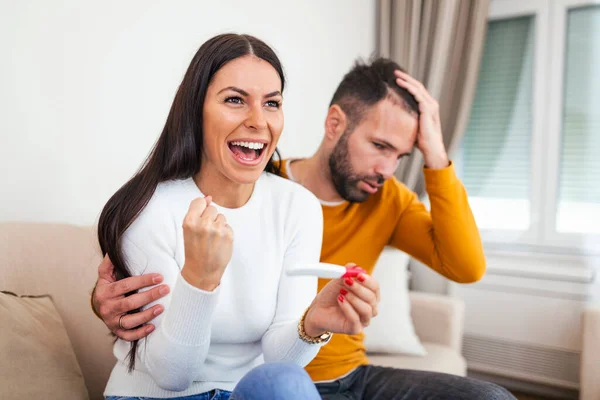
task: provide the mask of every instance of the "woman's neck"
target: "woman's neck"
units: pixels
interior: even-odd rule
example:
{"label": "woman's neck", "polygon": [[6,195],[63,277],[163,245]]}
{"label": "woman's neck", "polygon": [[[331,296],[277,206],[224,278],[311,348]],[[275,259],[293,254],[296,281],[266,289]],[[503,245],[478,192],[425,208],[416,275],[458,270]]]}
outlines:
{"label": "woman's neck", "polygon": [[205,166],[194,176],[194,181],[202,193],[206,196],[210,195],[215,203],[226,208],[239,208],[248,202],[253,192],[255,183],[245,184],[236,183],[227,178],[219,172],[212,168]]}

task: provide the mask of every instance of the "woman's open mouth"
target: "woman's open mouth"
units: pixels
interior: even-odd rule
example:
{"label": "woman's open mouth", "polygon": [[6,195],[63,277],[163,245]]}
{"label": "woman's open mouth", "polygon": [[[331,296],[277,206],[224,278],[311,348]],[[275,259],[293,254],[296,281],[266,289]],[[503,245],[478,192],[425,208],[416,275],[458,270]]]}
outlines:
{"label": "woman's open mouth", "polygon": [[262,160],[262,156],[267,146],[267,143],[260,141],[232,141],[228,142],[228,146],[234,158],[237,161],[242,164],[251,166],[260,164]]}

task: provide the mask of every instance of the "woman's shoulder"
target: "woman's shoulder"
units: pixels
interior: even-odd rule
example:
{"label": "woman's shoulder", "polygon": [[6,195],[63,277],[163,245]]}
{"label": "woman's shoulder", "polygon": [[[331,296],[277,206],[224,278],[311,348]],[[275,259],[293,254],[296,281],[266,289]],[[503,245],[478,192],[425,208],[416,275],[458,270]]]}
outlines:
{"label": "woman's shoulder", "polygon": [[158,184],[150,199],[132,223],[128,230],[129,235],[133,235],[137,236],[141,234],[145,236],[154,232],[158,232],[163,234],[172,230],[175,225],[175,220],[174,213],[181,198],[187,196],[187,180],[170,180]]}
{"label": "woman's shoulder", "polygon": [[269,173],[264,173],[260,178],[267,181],[271,191],[274,195],[292,199],[297,198],[315,200],[318,204],[318,200],[314,194],[301,185],[293,181],[275,174]]}
{"label": "woman's shoulder", "polygon": [[308,210],[321,210],[321,206],[319,201],[313,193],[301,185],[295,182],[277,175],[269,173],[265,173],[261,177],[269,187],[269,191],[275,202],[285,207],[288,206],[292,212],[300,212]]}

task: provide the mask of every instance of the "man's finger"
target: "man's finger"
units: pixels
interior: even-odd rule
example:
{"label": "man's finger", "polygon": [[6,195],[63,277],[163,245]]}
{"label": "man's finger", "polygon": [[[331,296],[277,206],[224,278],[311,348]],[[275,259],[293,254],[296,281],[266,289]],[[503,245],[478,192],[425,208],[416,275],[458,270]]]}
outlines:
{"label": "man's finger", "polygon": [[155,285],[163,281],[162,275],[158,274],[144,274],[144,275],[129,277],[118,281],[108,286],[109,291],[112,297],[119,297],[131,292],[137,290],[151,286]]}
{"label": "man's finger", "polygon": [[131,342],[132,341],[144,338],[155,329],[154,325],[149,324],[133,330],[128,330],[118,329],[113,332],[116,336],[123,340]]}
{"label": "man's finger", "polygon": [[420,104],[420,105],[426,103],[426,101],[423,94],[421,90],[420,90],[413,84],[408,81],[398,78],[397,80],[396,78],[396,83],[410,92]]}
{"label": "man's finger", "polygon": [[400,83],[401,81],[407,82],[418,91],[421,96],[422,96],[423,100],[429,103],[435,103],[436,101],[432,95],[431,95],[427,89],[422,83],[406,73],[401,71],[397,70],[395,76],[400,79]]}
{"label": "man's finger", "polygon": [[158,299],[168,294],[170,289],[167,285],[160,285],[152,289],[134,294],[114,301],[113,309],[118,315],[125,313],[141,308]]}
{"label": "man's finger", "polygon": [[[121,323],[121,327],[126,330],[130,330],[148,323],[164,311],[164,306],[157,304],[150,308],[141,312],[130,314],[123,315],[123,317],[119,316]],[[119,323],[117,320],[117,326]]]}
{"label": "man's finger", "polygon": [[426,89],[422,83],[407,73],[396,69],[395,73],[396,77],[398,77],[410,83],[414,86],[422,90],[426,91]]}
{"label": "man's finger", "polygon": [[99,280],[104,280],[108,282],[115,282],[116,280],[114,273],[114,267],[107,253],[98,267],[98,274]]}

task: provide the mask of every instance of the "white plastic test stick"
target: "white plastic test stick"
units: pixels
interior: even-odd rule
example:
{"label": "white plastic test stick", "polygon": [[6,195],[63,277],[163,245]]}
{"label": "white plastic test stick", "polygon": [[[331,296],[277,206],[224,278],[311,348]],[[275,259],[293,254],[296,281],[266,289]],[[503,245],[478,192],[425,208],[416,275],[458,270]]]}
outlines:
{"label": "white plastic test stick", "polygon": [[310,264],[297,264],[290,268],[286,271],[288,275],[297,276],[316,276],[322,278],[331,279],[335,279],[339,278],[347,272],[346,268],[342,266],[334,264],[324,263],[314,263]]}

